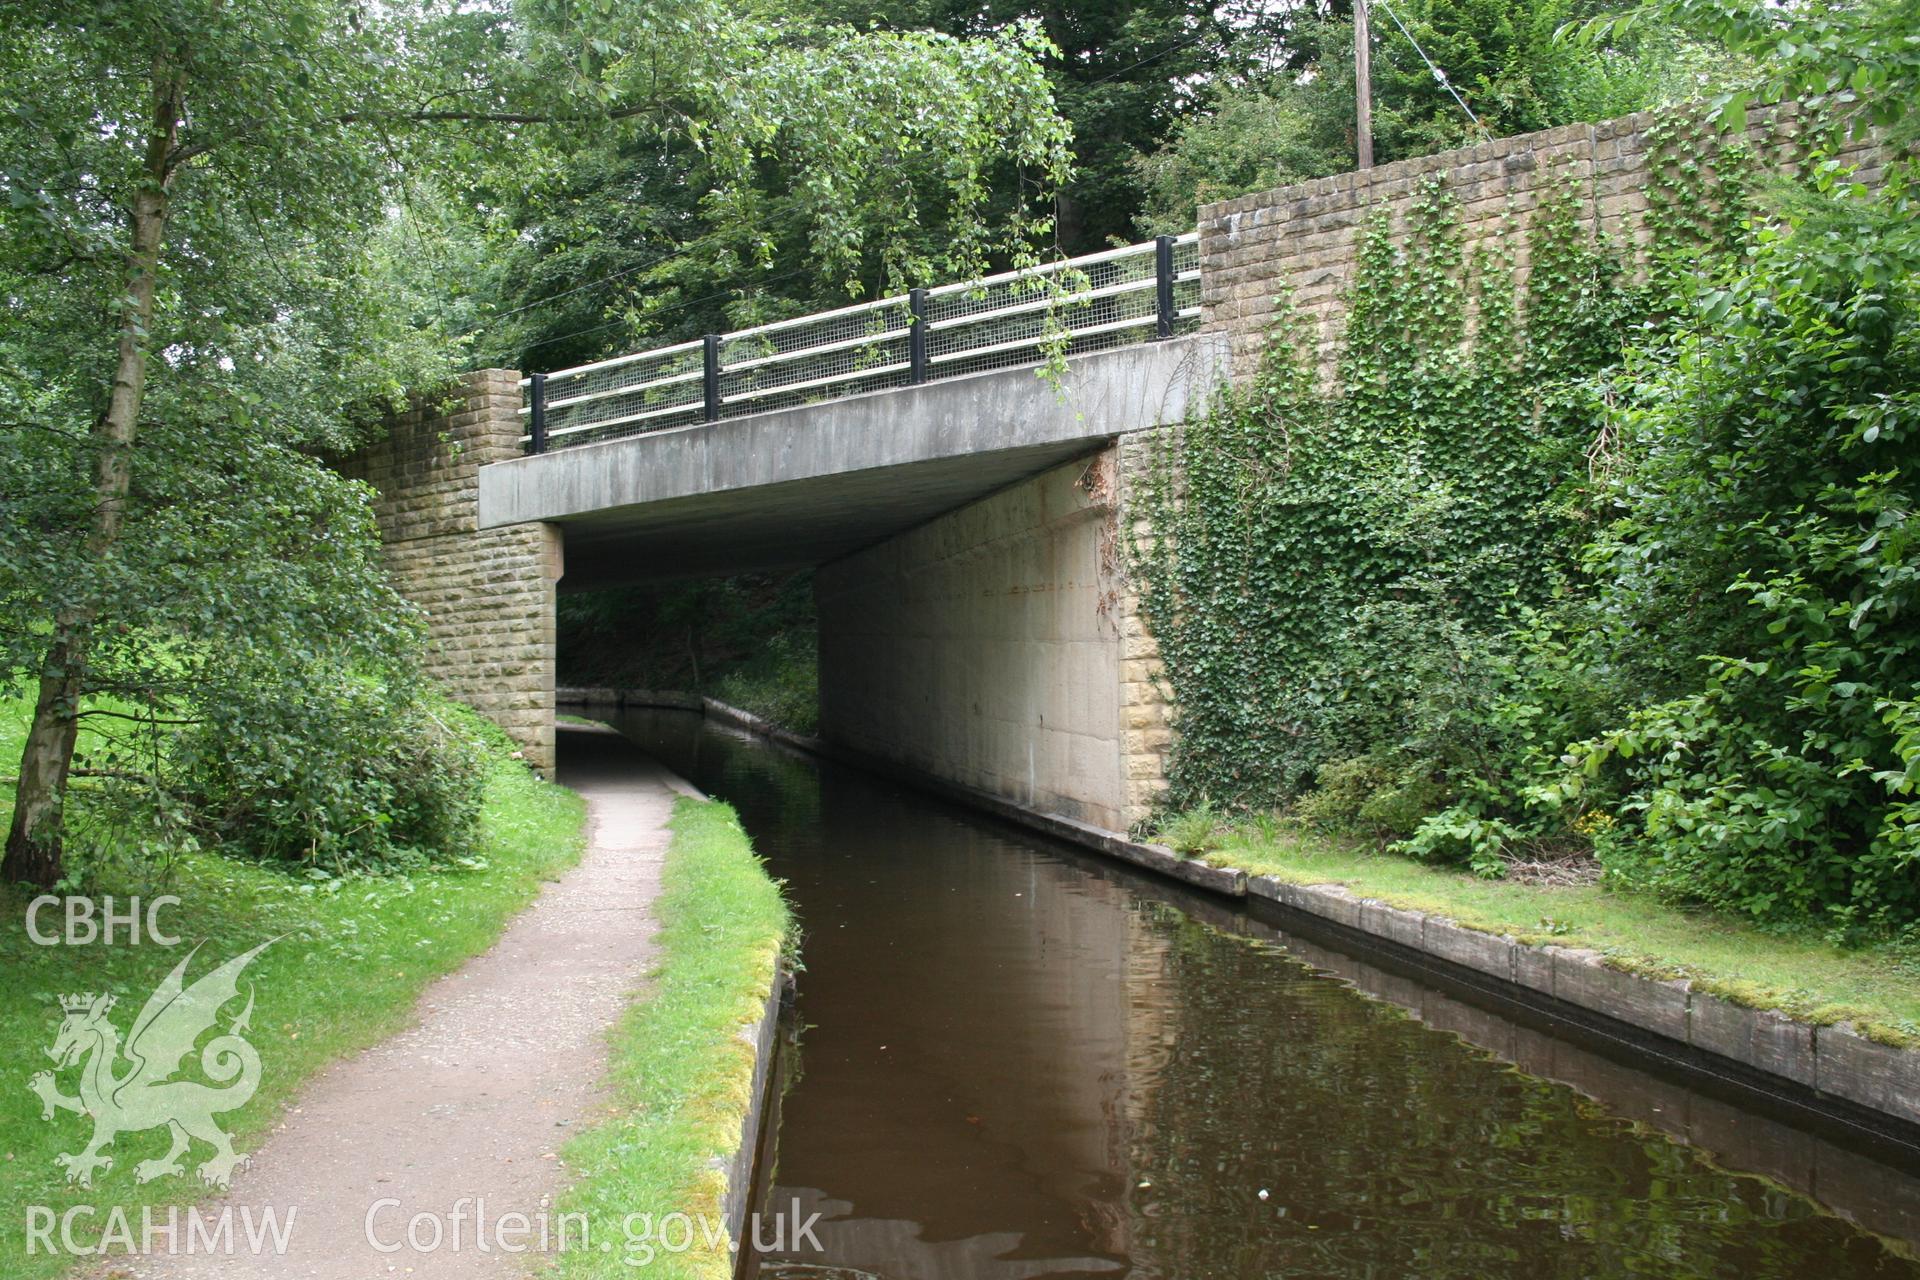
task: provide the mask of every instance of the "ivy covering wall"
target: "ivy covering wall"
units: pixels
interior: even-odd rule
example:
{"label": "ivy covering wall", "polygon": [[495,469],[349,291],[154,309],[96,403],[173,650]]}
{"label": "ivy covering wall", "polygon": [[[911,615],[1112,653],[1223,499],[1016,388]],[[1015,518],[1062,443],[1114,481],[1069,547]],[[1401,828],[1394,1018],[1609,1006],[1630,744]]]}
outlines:
{"label": "ivy covering wall", "polygon": [[[1434,180],[1399,220],[1378,212],[1365,226],[1336,368],[1313,368],[1310,337],[1281,305],[1258,374],[1158,444],[1131,564],[1177,710],[1169,805],[1273,809],[1497,876],[1518,859],[1597,856],[1610,876],[1773,919],[1822,915],[1843,931],[1899,925],[1920,911],[1912,829],[1920,734],[1915,734],[1914,479],[1905,468],[1914,405],[1913,270],[1887,220],[1907,199],[1901,173],[1861,188],[1814,141],[1791,206],[1760,202],[1755,156],[1695,116],[1657,128],[1641,245],[1597,240],[1576,181],[1548,181],[1537,207],[1469,247],[1448,187]],[[1849,260],[1834,247],[1851,219],[1866,244],[1893,243]]]}
{"label": "ivy covering wall", "polygon": [[[1205,419],[1164,440],[1145,504],[1155,536],[1135,547],[1145,615],[1160,645],[1181,717],[1170,772],[1174,804],[1261,805],[1302,795],[1318,782],[1351,792],[1357,821],[1403,836],[1441,796],[1422,755],[1455,753],[1441,738],[1458,737],[1448,675],[1472,648],[1558,593],[1576,548],[1574,506],[1589,432],[1580,377],[1615,356],[1633,307],[1613,257],[1589,241],[1568,188],[1497,245],[1529,240],[1530,296],[1522,324],[1511,263],[1488,250],[1467,254],[1454,197],[1435,179],[1400,224],[1380,212],[1364,228],[1342,356],[1329,387],[1299,349],[1285,308],[1251,385],[1226,391]],[[1372,759],[1389,739],[1407,760]]]}

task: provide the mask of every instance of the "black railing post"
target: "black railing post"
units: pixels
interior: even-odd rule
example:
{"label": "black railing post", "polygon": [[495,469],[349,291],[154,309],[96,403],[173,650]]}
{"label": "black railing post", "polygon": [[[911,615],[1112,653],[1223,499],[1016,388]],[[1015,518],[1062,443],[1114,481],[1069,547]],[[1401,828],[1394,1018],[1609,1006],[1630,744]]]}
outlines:
{"label": "black railing post", "polygon": [[1157,319],[1157,339],[1166,339],[1173,336],[1176,313],[1174,302],[1174,236],[1162,235],[1156,238],[1155,247]]}
{"label": "black railing post", "polygon": [[709,334],[704,336],[704,421],[711,423],[719,420],[721,405],[720,376],[720,335]]}
{"label": "black railing post", "polygon": [[543,454],[548,447],[546,416],[546,373],[533,373],[530,379],[530,438],[529,451],[533,454]]}
{"label": "black railing post", "polygon": [[915,288],[909,292],[909,306],[911,317],[909,336],[910,382],[915,385],[925,383],[928,377],[928,291],[924,288]]}

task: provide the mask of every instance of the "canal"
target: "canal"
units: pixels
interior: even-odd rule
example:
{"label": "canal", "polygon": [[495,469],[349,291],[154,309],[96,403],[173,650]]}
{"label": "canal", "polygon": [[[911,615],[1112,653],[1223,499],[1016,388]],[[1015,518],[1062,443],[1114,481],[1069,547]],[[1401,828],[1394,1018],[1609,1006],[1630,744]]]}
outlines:
{"label": "canal", "polygon": [[815,761],[683,712],[628,712],[618,726],[666,763],[733,806],[794,902],[805,935],[784,1093],[763,1169],[765,1203],[821,1213],[813,1249],[749,1260],[767,1280],[1022,1280],[1029,1277],[1733,1277],[1920,1277],[1920,1178],[1833,1135],[1807,1132],[1450,991],[1375,958],[1103,862],[859,771]]}

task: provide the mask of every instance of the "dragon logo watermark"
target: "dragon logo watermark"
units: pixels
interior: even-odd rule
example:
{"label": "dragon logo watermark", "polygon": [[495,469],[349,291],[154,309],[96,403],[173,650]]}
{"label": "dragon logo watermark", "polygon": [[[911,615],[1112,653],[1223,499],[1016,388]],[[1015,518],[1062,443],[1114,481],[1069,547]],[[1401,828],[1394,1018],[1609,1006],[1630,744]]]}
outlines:
{"label": "dragon logo watermark", "polygon": [[[123,1043],[109,1016],[116,1001],[112,995],[76,994],[62,997],[63,1020],[49,1054],[57,1067],[34,1074],[29,1087],[42,1099],[42,1118],[51,1120],[59,1110],[85,1115],[94,1122],[92,1138],[80,1152],[56,1156],[70,1183],[89,1188],[96,1173],[110,1170],[113,1159],[104,1153],[118,1135],[167,1126],[172,1144],[164,1157],[141,1161],[134,1169],[139,1183],[184,1172],[183,1160],[195,1140],[213,1147],[213,1154],[198,1166],[199,1177],[207,1186],[224,1189],[247,1157],[237,1152],[214,1116],[244,1106],[257,1090],[261,1074],[259,1055],[245,1037],[254,1005],[250,984],[245,1005],[223,1029],[217,1024],[222,1009],[239,996],[239,976],[272,940],[225,962],[187,986],[183,979],[197,947],[178,963],[146,1001]],[[206,1081],[176,1078],[183,1060],[208,1030],[217,1032],[200,1051],[199,1064]],[[78,1064],[77,1096],[62,1094],[56,1076]]]}

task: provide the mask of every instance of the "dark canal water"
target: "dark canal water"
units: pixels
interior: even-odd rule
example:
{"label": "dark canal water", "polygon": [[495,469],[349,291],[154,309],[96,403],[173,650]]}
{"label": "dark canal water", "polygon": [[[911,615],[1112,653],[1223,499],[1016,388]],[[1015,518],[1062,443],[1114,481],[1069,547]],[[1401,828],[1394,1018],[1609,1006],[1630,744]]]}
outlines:
{"label": "dark canal water", "polygon": [[1384,966],[860,773],[817,763],[678,712],[631,714],[621,727],[671,766],[737,807],[758,848],[789,886],[806,935],[796,1007],[800,1031],[767,1170],[766,1200],[824,1214],[816,1233],[826,1249],[751,1260],[762,1278],[1359,1277],[1919,1277],[1920,1180],[1841,1146],[1497,1015]]}

